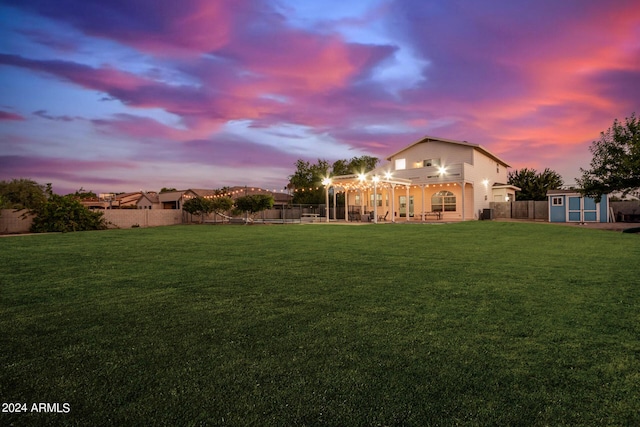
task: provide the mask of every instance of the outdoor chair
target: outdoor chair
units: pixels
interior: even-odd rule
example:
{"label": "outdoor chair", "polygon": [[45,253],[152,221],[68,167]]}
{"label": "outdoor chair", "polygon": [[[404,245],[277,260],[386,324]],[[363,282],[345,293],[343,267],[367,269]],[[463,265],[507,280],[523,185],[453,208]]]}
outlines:
{"label": "outdoor chair", "polygon": [[378,217],[378,221],[386,221],[387,217],[388,217],[389,211],[387,211],[384,216],[380,215]]}

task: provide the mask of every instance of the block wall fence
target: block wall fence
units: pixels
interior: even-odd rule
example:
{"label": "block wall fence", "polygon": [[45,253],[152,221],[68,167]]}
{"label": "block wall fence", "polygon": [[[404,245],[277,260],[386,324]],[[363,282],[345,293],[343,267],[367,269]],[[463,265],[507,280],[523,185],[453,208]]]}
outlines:
{"label": "block wall fence", "polygon": [[[108,209],[103,211],[104,217],[109,224],[109,228],[151,227],[173,225],[192,222],[196,223],[200,222],[200,217],[185,213],[181,210],[163,209]],[[494,220],[507,218],[528,220],[548,221],[548,201],[517,201],[515,202],[491,202]],[[24,215],[25,211],[16,211],[9,209],[2,209],[0,213],[0,234],[15,234],[28,233],[32,222],[32,216]],[[640,201],[621,201],[610,203],[617,221],[640,222]],[[296,207],[283,210],[282,208],[269,210],[257,214],[254,219],[261,220],[270,220],[286,218],[300,219],[301,213],[308,210],[301,207]],[[205,216],[204,221],[221,220],[219,216],[212,214]],[[340,207],[343,211],[338,213],[339,219],[344,217],[344,207]]]}
{"label": "block wall fence", "polygon": [[[145,227],[150,227],[183,224],[183,214],[181,210],[143,210],[130,209],[114,210],[104,210],[104,219],[108,222],[109,228],[130,228],[134,226]],[[15,234],[28,233],[32,222],[33,217],[28,215],[23,217],[24,211],[16,211],[9,209],[4,209],[0,211],[0,234]]]}

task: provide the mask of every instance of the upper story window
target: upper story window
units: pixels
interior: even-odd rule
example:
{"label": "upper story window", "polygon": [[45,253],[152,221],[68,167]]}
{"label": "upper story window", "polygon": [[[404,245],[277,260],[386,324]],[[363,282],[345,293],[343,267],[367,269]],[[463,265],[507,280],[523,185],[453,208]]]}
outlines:
{"label": "upper story window", "polygon": [[441,165],[440,160],[439,158],[436,158],[432,159],[427,159],[423,160],[423,167],[438,167]]}
{"label": "upper story window", "polygon": [[402,170],[406,169],[406,159],[402,158],[403,159],[396,159],[395,162],[395,170]]}
{"label": "upper story window", "polygon": [[496,173],[500,173],[500,167],[499,163],[496,163]]}

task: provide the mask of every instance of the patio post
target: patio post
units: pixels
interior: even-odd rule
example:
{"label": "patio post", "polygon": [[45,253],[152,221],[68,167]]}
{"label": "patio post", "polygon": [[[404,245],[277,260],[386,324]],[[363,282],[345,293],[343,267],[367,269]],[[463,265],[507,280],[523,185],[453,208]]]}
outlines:
{"label": "patio post", "polygon": [[410,218],[410,210],[409,212],[410,206],[410,183],[409,185],[405,185],[406,193],[406,197],[405,216],[405,220],[408,222]]}
{"label": "patio post", "polygon": [[425,218],[426,217],[425,212],[425,188],[424,184],[421,184],[422,196],[422,206],[421,210],[422,214],[421,217],[423,223]]}
{"label": "patio post", "polygon": [[344,190],[345,194],[345,222],[349,222],[348,211],[348,205],[349,207],[348,200],[348,190],[345,186]]}
{"label": "patio post", "polygon": [[322,183],[325,187],[326,191],[326,203],[325,207],[326,219],[327,224],[329,221],[329,187],[331,183],[331,179],[327,177],[323,179]]}
{"label": "patio post", "polygon": [[334,220],[337,220],[337,194],[337,190],[335,186],[334,185],[333,198],[333,216]]}
{"label": "patio post", "polygon": [[462,220],[465,221],[466,219],[465,211],[466,207],[465,200],[465,181],[463,180],[461,185],[462,189],[461,193],[462,195]]}
{"label": "patio post", "polygon": [[391,184],[391,215],[392,213],[391,219],[394,224],[395,222],[395,184]]}
{"label": "patio post", "polygon": [[374,193],[373,202],[374,206],[373,215],[374,215],[373,222],[377,224],[377,185],[379,178],[376,176],[373,177],[374,187]]}

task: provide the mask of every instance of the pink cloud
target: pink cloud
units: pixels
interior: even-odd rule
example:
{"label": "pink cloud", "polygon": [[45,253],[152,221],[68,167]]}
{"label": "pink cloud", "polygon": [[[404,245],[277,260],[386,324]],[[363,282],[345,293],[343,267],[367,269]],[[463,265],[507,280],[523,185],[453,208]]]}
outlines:
{"label": "pink cloud", "polygon": [[242,23],[238,20],[246,13],[252,15],[260,12],[259,7],[254,2],[242,0],[221,0],[213,2],[206,0],[186,0],[179,2],[160,2],[153,0],[94,2],[79,2],[72,0],[58,0],[54,4],[46,0],[32,0],[28,2],[20,2],[19,6],[57,20],[67,22],[89,35],[114,40],[126,45],[133,46],[143,51],[161,55],[181,53],[196,54],[217,49],[227,43],[233,27]]}
{"label": "pink cloud", "polygon": [[63,181],[78,182],[100,182],[110,185],[123,185],[127,183],[127,178],[121,175],[117,178],[108,177],[113,168],[133,170],[137,167],[135,162],[125,161],[113,162],[77,160],[62,158],[52,158],[17,156],[0,156],[0,179],[6,180],[23,177],[33,179],[40,183]]}
{"label": "pink cloud", "polygon": [[[344,19],[337,23],[325,20],[309,29],[295,28],[268,3],[246,0],[163,2],[96,2],[27,0],[15,3],[16,7],[35,11],[92,36],[111,40],[144,53],[140,60],[151,67],[137,74],[120,68],[116,62],[95,67],[69,61],[26,58],[18,55],[0,55],[0,63],[50,75],[122,102],[131,113],[97,118],[91,122],[100,133],[140,143],[137,152],[142,155],[153,146],[153,158],[226,165],[283,164],[282,154],[234,136],[219,134],[222,125],[236,119],[267,130],[281,124],[302,125],[306,134],[327,135],[338,143],[382,157],[426,134],[481,143],[515,165],[526,165],[527,158],[534,167],[573,161],[600,132],[635,109],[639,98],[640,52],[637,42],[640,11],[635,2],[622,0],[614,7],[590,0],[540,1],[525,8],[522,2],[492,2],[480,5],[416,0],[392,0],[374,11],[372,17]],[[413,86],[391,94],[385,84],[371,77],[376,67],[393,62],[398,54],[409,50],[427,64]],[[394,41],[372,44],[347,42],[336,28],[348,26],[364,30],[370,18],[386,28]],[[133,109],[162,109],[180,118],[175,127],[137,115]],[[60,50],[68,40],[63,37],[46,42],[46,34],[36,30],[23,33],[39,44]],[[37,105],[35,115],[60,121],[74,118]],[[0,111],[0,120],[25,120],[21,116]],[[375,125],[385,126],[389,133],[376,132]]]}
{"label": "pink cloud", "polygon": [[[336,87],[343,87],[362,72],[368,70],[378,62],[392,54],[395,48],[388,46],[369,46],[345,42],[342,38],[334,35],[323,36],[292,30],[281,29],[280,31],[271,31],[256,38],[252,33],[251,38],[242,40],[233,44],[234,51],[230,54],[240,58],[247,68],[260,75],[268,76],[282,85],[277,89],[291,88],[284,93],[300,90],[315,92],[326,91]],[[220,52],[225,53],[224,49]]]}
{"label": "pink cloud", "polygon": [[18,114],[0,110],[0,121],[5,121],[3,120],[10,121],[24,121],[25,119],[24,117]]}
{"label": "pink cloud", "polygon": [[118,114],[110,119],[95,119],[91,121],[100,132],[117,136],[125,136],[141,140],[154,140],[163,139],[175,141],[181,141],[201,137],[198,132],[186,129],[181,129],[168,126],[148,117],[135,116],[130,114]]}

